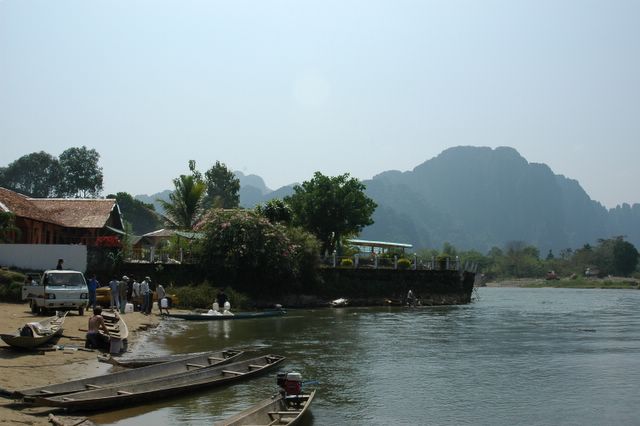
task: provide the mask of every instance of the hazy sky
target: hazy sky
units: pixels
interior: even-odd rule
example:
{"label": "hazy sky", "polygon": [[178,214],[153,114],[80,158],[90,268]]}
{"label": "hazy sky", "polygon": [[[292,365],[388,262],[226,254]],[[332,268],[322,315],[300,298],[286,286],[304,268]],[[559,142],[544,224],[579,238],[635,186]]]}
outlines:
{"label": "hazy sky", "polygon": [[270,188],[310,179],[315,170],[331,175],[348,172],[362,180],[389,169],[409,170],[451,146],[512,146],[529,161],[547,163],[554,172],[578,180],[592,198],[611,208],[621,202],[640,203],[640,1],[537,0],[295,1],[243,0],[222,1],[56,1],[0,0],[0,167],[26,154],[42,150],[57,156],[68,147],[85,145],[100,152],[106,192],[152,193],[172,187],[171,179],[188,171],[187,161],[194,158],[203,172],[219,159],[231,169],[262,176]]}

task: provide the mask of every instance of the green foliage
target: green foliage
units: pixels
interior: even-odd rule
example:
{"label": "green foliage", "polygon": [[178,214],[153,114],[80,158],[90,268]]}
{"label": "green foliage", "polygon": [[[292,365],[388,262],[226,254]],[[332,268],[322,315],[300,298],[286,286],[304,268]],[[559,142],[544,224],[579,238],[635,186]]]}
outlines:
{"label": "green foliage", "polygon": [[15,224],[15,216],[13,213],[9,212],[0,211],[0,243],[3,243],[11,241],[13,235],[19,236],[21,232],[19,228]]}
{"label": "green foliage", "polygon": [[24,274],[18,272],[5,270],[0,270],[0,301],[10,303],[22,303],[22,286],[24,282],[25,276]]}
{"label": "green foliage", "polygon": [[341,244],[342,238],[352,235],[357,235],[364,227],[373,223],[372,216],[377,204],[364,193],[365,187],[360,181],[345,174],[334,177],[327,177],[316,171],[313,179],[302,184],[294,187],[294,194],[285,198],[285,202],[290,206],[293,214],[293,223],[302,227],[315,235],[322,242],[322,253],[331,253],[335,250],[341,255]]}
{"label": "green foliage", "polygon": [[299,287],[310,279],[316,279],[317,254],[317,243],[315,238],[301,230],[293,230],[278,224],[274,224],[252,211],[244,210],[231,210],[211,209],[198,229],[204,233],[204,237],[199,243],[201,265],[221,282],[232,285],[240,290],[248,290],[260,294],[276,294],[286,287],[288,291]]}
{"label": "green foliage", "polygon": [[229,209],[238,207],[240,198],[239,196],[240,186],[240,181],[235,176],[233,172],[229,170],[225,164],[218,161],[205,173],[206,192],[206,196],[204,201],[206,209],[212,207]]}
{"label": "green foliage", "polygon": [[99,196],[103,188],[103,175],[102,168],[98,164],[100,156],[95,149],[89,149],[85,146],[78,148],[70,148],[64,151],[59,157],[59,161],[62,172],[62,179],[59,192],[65,196],[84,198],[95,197]]}
{"label": "green foliage", "polygon": [[31,197],[44,198],[58,196],[61,191],[60,184],[62,176],[62,169],[58,159],[47,153],[41,151],[25,155],[10,164],[6,167],[0,169],[0,186],[4,187]]}
{"label": "green foliage", "polygon": [[350,258],[343,258],[345,259],[341,259],[340,264],[341,268],[342,267],[352,268],[354,264],[353,260]]}
{"label": "green foliage", "polygon": [[170,201],[157,200],[162,206],[165,212],[165,218],[170,227],[187,230],[191,230],[200,219],[203,212],[203,201],[206,185],[199,178],[197,172],[195,172],[195,162],[190,162],[191,175],[183,175],[173,180],[175,189],[169,196]]}
{"label": "green foliage", "polygon": [[397,264],[398,268],[401,269],[409,269],[412,265],[412,261],[406,258],[400,258],[402,259],[398,259]]}
{"label": "green foliage", "polygon": [[261,205],[255,206],[255,211],[266,218],[273,223],[279,223],[287,225],[291,223],[292,217],[292,212],[290,208],[283,200],[277,199],[272,199]]}
{"label": "green foliage", "polygon": [[217,288],[206,282],[199,285],[182,286],[176,287],[174,291],[179,301],[180,307],[190,308],[194,309],[195,308],[207,309],[211,308],[212,304],[216,299],[217,292]]}
{"label": "green foliage", "polygon": [[132,234],[141,235],[159,229],[162,223],[161,216],[156,213],[153,205],[145,203],[136,199],[128,193],[124,192],[119,192],[113,196],[113,194],[107,195],[107,198],[115,198],[122,214],[123,218],[132,225]]}

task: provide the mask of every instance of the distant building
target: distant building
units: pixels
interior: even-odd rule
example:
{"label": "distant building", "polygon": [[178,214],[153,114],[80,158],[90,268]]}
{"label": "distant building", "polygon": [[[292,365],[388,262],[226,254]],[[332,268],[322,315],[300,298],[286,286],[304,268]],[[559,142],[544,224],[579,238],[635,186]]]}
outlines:
{"label": "distant building", "polygon": [[9,212],[15,214],[15,224],[20,232],[14,232],[10,241],[14,243],[27,244],[81,244],[89,246],[95,245],[97,238],[124,234],[122,217],[116,199],[34,198],[28,197],[5,188],[0,187],[0,211]]}

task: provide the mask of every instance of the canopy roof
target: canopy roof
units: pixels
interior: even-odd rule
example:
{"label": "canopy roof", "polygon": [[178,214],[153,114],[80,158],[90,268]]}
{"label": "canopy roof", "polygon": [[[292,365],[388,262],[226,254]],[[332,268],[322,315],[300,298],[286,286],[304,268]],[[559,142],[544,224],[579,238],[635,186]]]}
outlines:
{"label": "canopy roof", "polygon": [[354,239],[349,239],[346,241],[353,245],[366,247],[383,248],[389,249],[392,248],[399,248],[403,249],[407,248],[411,248],[414,246],[411,244],[392,242],[375,241]]}

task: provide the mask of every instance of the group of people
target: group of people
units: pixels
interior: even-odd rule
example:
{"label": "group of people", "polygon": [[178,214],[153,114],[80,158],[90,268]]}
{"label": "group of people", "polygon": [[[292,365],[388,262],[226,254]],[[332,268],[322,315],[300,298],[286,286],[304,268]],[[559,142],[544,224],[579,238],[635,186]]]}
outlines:
{"label": "group of people", "polygon": [[[127,303],[133,304],[135,310],[139,309],[143,314],[148,315],[151,313],[153,305],[153,298],[154,290],[157,294],[158,306],[161,314],[165,313],[169,314],[169,305],[166,299],[166,292],[162,285],[155,286],[152,282],[151,278],[147,276],[142,282],[138,282],[135,278],[125,275],[119,280],[115,277],[109,282],[110,296],[110,307],[117,310],[121,313],[125,313]],[[95,309],[97,306],[97,289],[100,285],[95,274],[93,274],[88,282],[89,300],[89,306]]]}

